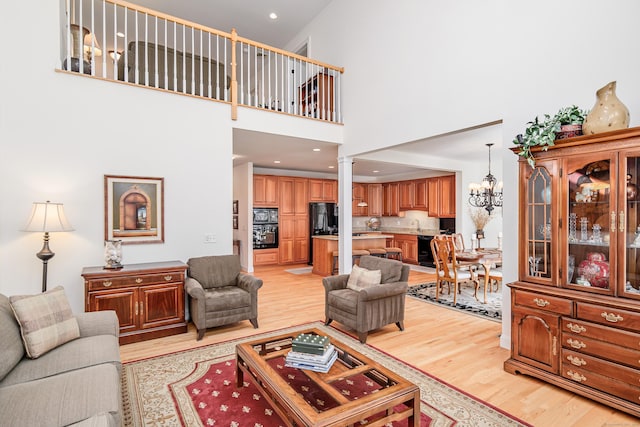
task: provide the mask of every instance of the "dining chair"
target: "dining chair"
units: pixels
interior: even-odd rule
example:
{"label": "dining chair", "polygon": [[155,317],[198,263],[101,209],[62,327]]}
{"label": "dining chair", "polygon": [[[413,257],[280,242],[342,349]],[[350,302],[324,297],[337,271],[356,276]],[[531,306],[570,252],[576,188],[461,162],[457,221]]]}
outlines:
{"label": "dining chair", "polygon": [[454,306],[457,302],[457,295],[460,290],[460,285],[471,282],[474,286],[474,297],[477,297],[477,293],[479,286],[479,281],[475,269],[474,264],[469,262],[459,262],[456,257],[456,250],[452,239],[446,238],[434,238],[431,243],[437,270],[436,293],[436,300],[439,299],[440,288],[445,282],[448,286],[449,293],[451,291],[450,286],[453,285],[453,300]]}

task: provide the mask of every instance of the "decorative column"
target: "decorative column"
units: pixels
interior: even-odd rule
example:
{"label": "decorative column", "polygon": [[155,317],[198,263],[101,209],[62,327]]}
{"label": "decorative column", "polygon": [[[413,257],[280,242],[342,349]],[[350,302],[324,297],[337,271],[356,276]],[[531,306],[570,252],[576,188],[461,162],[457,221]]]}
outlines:
{"label": "decorative column", "polygon": [[339,223],[339,237],[338,248],[340,253],[339,262],[339,273],[342,274],[350,273],[352,266],[352,179],[352,157],[343,156],[338,158],[338,201]]}

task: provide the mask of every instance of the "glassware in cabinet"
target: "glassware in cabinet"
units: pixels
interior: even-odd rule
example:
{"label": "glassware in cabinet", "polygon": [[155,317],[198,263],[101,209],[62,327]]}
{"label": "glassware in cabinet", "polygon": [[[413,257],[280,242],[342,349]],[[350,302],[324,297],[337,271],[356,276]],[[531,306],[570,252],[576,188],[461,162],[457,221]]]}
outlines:
{"label": "glassware in cabinet", "polygon": [[610,275],[612,264],[615,260],[615,251],[611,249],[613,224],[611,214],[615,208],[615,200],[612,194],[612,170],[615,166],[613,159],[599,156],[581,156],[567,158],[563,168],[566,172],[564,176],[566,189],[566,213],[562,216],[566,218],[567,225],[565,229],[567,245],[563,268],[566,273],[562,280],[566,286],[601,293],[613,293],[614,287]]}
{"label": "glassware in cabinet", "polygon": [[554,226],[552,220],[552,203],[554,192],[552,173],[546,164],[539,162],[531,172],[526,182],[526,221],[527,227],[525,252],[528,265],[525,270],[525,275],[536,281],[549,282],[552,277],[553,267],[552,244],[554,233]]}

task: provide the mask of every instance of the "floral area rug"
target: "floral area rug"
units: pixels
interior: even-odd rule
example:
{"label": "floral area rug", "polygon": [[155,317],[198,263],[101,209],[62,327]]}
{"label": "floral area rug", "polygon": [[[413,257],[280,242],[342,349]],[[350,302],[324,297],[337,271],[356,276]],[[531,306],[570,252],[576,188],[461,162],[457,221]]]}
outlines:
{"label": "floral area rug", "polygon": [[[409,380],[420,387],[421,401],[421,426],[529,426],[518,419],[447,384],[428,374],[368,345],[363,345],[356,339],[320,322],[306,324],[147,359],[123,364],[122,388],[125,426],[197,426],[264,427],[285,425],[251,381],[245,381],[242,387],[237,389],[235,379],[235,346],[243,342],[288,333],[294,333],[311,327],[319,329],[322,333],[341,341]],[[302,394],[310,392],[305,382],[299,382],[294,370],[284,375],[293,375],[292,386]],[[376,391],[365,380],[359,390],[362,394]],[[327,399],[317,395],[311,396],[318,405],[330,404]],[[406,421],[393,423],[393,427],[406,425]]]}
{"label": "floral area rug", "polygon": [[437,301],[435,295],[436,291],[435,282],[431,282],[410,286],[408,290],[407,295],[420,300],[453,309],[458,310],[484,318],[500,322],[502,318],[502,294],[500,289],[496,292],[487,292],[487,304],[482,303],[483,297],[482,289],[478,289],[479,302],[474,296],[474,289],[470,286],[461,286],[455,307],[453,303],[453,295],[444,286],[444,291],[441,291]]}

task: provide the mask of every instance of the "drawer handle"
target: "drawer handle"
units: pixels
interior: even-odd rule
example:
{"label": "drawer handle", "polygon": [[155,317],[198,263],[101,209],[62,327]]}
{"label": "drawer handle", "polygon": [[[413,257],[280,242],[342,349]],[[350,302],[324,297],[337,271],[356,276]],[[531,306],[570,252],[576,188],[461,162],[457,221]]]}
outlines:
{"label": "drawer handle", "polygon": [[581,349],[587,347],[587,345],[583,342],[577,340],[569,339],[567,341],[568,346],[569,345],[575,349]]}
{"label": "drawer handle", "polygon": [[108,287],[112,285],[112,281],[103,281],[103,283],[102,283],[104,287]]}
{"label": "drawer handle", "polygon": [[567,360],[572,364],[576,366],[583,366],[587,364],[587,362],[583,359],[569,355],[568,357],[567,355]]}
{"label": "drawer handle", "polygon": [[574,372],[570,370],[570,371],[567,372],[567,375],[572,379],[578,382],[583,382],[587,380],[588,379],[579,373],[575,372]]}
{"label": "drawer handle", "polygon": [[571,330],[573,332],[578,334],[586,331],[586,328],[580,325],[575,325],[571,323],[567,323],[567,328]]}
{"label": "drawer handle", "polygon": [[621,316],[613,313],[602,312],[600,316],[610,322],[615,323],[623,321],[625,319]]}
{"label": "drawer handle", "polygon": [[540,307],[545,307],[549,305],[550,303],[551,302],[541,299],[537,298],[533,298],[535,299],[533,300],[536,305]]}
{"label": "drawer handle", "polygon": [[142,283],[143,279],[139,278],[136,278],[135,282],[138,284]]}
{"label": "drawer handle", "polygon": [[172,280],[172,276],[170,275],[166,275],[168,276],[164,276],[164,278],[166,281],[170,281]]}

